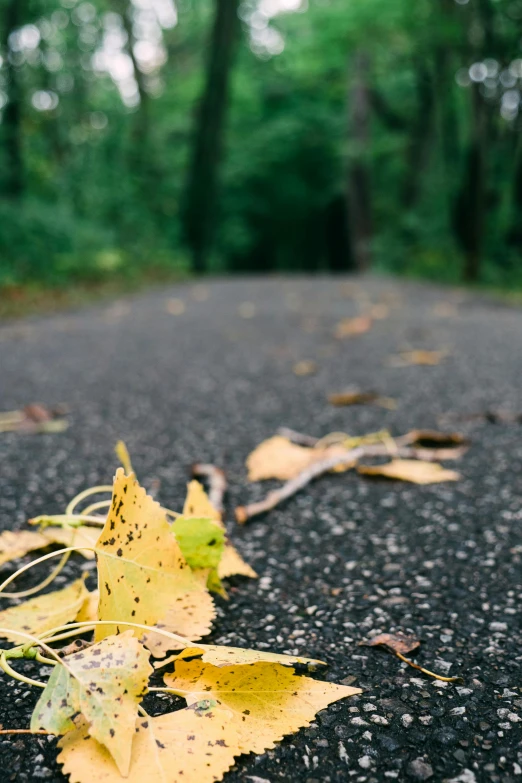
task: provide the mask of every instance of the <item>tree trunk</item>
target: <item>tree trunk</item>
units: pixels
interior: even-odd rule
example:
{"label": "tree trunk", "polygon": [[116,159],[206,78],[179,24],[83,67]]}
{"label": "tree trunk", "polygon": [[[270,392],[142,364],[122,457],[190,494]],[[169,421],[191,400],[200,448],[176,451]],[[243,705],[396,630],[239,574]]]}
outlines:
{"label": "tree trunk", "polygon": [[421,188],[424,171],[432,144],[433,128],[433,117],[435,104],[432,80],[428,69],[424,63],[418,63],[416,71],[417,110],[412,129],[409,135],[409,140],[406,155],[406,172],[402,190],[402,205],[407,210],[411,210],[417,203],[421,194]]}
{"label": "tree trunk", "polygon": [[479,277],[483,243],[485,212],[486,150],[487,116],[487,108],[480,94],[478,85],[472,85],[472,118],[471,137],[466,156],[462,185],[456,202],[454,214],[454,229],[464,252],[464,262],[462,277],[465,282],[476,282]]}
{"label": "tree trunk", "polygon": [[186,189],[184,216],[184,229],[187,242],[191,252],[193,271],[199,273],[205,272],[211,247],[215,219],[218,172],[221,155],[224,125],[228,100],[228,91],[234,52],[239,26],[238,10],[239,0],[215,0],[215,15],[211,37],[204,92],[196,115],[192,156]]}
{"label": "tree trunk", "polygon": [[22,24],[23,14],[23,0],[10,0],[6,1],[3,23],[4,34],[2,43],[5,60],[5,75],[8,98],[7,104],[4,110],[2,126],[1,126],[6,159],[6,166],[4,178],[4,191],[8,197],[19,198],[22,194],[24,187],[23,152],[22,147],[22,101],[20,73],[16,67],[10,62],[8,41],[11,33]]}
{"label": "tree trunk", "polygon": [[371,265],[371,250],[372,228],[370,174],[367,159],[370,141],[370,118],[371,94],[369,81],[370,61],[366,52],[361,49],[355,52],[351,65],[352,78],[349,87],[349,128],[348,133],[351,144],[347,181],[348,218],[353,259],[358,270],[367,271]]}

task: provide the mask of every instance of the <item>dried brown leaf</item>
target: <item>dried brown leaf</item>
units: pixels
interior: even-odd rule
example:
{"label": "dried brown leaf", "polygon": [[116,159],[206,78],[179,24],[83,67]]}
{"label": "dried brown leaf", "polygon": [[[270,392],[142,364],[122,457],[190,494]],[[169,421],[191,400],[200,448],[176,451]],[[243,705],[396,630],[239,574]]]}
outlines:
{"label": "dried brown leaf", "polygon": [[367,646],[375,646],[382,645],[394,652],[398,652],[404,655],[416,649],[420,646],[420,640],[414,636],[398,632],[394,634],[388,633],[380,634],[371,638],[369,641],[364,643]]}
{"label": "dried brown leaf", "polygon": [[368,316],[361,316],[353,318],[346,318],[339,321],[335,328],[334,335],[338,340],[363,334],[369,331],[373,324],[372,318]]}

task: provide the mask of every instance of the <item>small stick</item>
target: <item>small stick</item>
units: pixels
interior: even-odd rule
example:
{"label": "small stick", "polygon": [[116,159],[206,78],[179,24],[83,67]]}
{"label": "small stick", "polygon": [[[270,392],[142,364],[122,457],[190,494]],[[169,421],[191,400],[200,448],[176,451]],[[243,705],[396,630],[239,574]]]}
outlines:
{"label": "small stick", "polygon": [[[235,511],[236,520],[239,524],[243,524],[249,519],[272,509],[282,502],[295,494],[316,478],[338,467],[353,467],[357,461],[363,458],[382,456],[390,456],[390,449],[388,445],[378,444],[374,445],[364,445],[348,450],[343,455],[336,455],[314,463],[281,487],[269,493],[263,500],[244,506],[237,507]],[[443,458],[447,459],[449,451],[455,457],[460,455],[460,449],[419,449],[407,446],[398,448],[392,455],[396,457],[433,461]]]}
{"label": "small stick", "polygon": [[20,734],[43,735],[53,735],[53,732],[49,732],[44,730],[36,730],[34,731],[30,729],[12,729],[10,730],[6,729],[4,730],[0,730],[0,735]]}
{"label": "small stick", "polygon": [[218,512],[222,513],[224,508],[223,501],[224,496],[227,489],[227,481],[225,472],[221,468],[209,463],[195,463],[191,468],[193,477],[206,477],[209,482],[209,499],[211,503]]}

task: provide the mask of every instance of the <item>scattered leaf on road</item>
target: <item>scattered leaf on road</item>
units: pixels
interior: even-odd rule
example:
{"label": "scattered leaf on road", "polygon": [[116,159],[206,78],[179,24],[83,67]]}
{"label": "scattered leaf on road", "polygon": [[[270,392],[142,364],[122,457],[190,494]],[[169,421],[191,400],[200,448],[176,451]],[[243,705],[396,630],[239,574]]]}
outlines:
{"label": "scattered leaf on road", "polygon": [[[194,639],[208,633],[215,614],[212,600],[203,584],[190,569],[170,528],[162,507],[149,496],[132,475],[126,476],[121,467],[115,475],[112,504],[105,525],[96,545],[100,596],[99,611],[100,620],[128,621],[152,626],[157,625],[175,633],[183,633],[181,628],[191,627]],[[99,626],[96,630],[96,640],[117,633],[119,627],[116,622],[114,626]],[[157,646],[148,638],[147,645]],[[162,648],[169,641],[163,637]]]}
{"label": "scattered leaf on road", "polygon": [[166,684],[186,700],[189,706],[205,699],[214,699],[234,714],[233,723],[239,735],[239,747],[242,752],[262,753],[284,737],[302,727],[309,725],[316,713],[337,700],[360,693],[360,689],[324,682],[319,682],[305,676],[297,676],[293,670],[282,665],[270,663],[257,663],[246,666],[232,666],[216,667],[197,660],[187,661],[177,661],[175,672],[164,676]]}
{"label": "scattered leaf on road", "polygon": [[416,365],[434,366],[439,364],[448,354],[447,350],[413,350],[409,351],[403,351],[397,355],[389,357],[389,365],[397,367],[402,367]]}
{"label": "scattered leaf on road", "polygon": [[417,429],[409,432],[401,438],[402,442],[425,448],[449,448],[468,444],[469,440],[462,433],[456,432],[442,432],[435,430]]}
{"label": "scattered leaf on road", "polygon": [[385,397],[373,392],[366,392],[356,389],[348,389],[346,391],[328,395],[328,401],[335,406],[347,406],[363,404],[374,404],[378,406],[392,410],[396,409],[397,405],[396,401],[389,397]]}
{"label": "scattered leaf on road", "polygon": [[222,579],[232,576],[239,575],[251,578],[257,578],[257,574],[253,568],[245,561],[233,545],[227,544],[224,549],[223,554],[218,567],[218,576]]}
{"label": "scattered leaf on road", "polygon": [[154,665],[158,668],[163,667],[172,662],[194,656],[201,657],[202,662],[218,667],[234,665],[247,665],[260,662],[267,663],[277,663],[282,665],[291,666],[298,664],[307,666],[312,669],[326,665],[324,662],[314,659],[256,650],[216,645],[200,644],[195,644],[187,647],[177,654]]}
{"label": "scattered leaf on road", "polygon": [[11,531],[7,530],[0,534],[0,565],[23,556],[30,552],[49,545],[49,541],[47,537],[40,532],[28,531],[24,530],[18,531]]}
{"label": "scattered leaf on road", "polygon": [[[206,707],[207,699],[202,708],[188,708],[156,717],[137,720],[132,748],[130,771],[125,780],[130,783],[211,783],[221,780],[222,776],[234,764],[234,756],[239,755],[238,737],[231,712],[218,706]],[[61,738],[59,745],[61,752],[57,760],[63,765],[64,774],[70,775],[70,783],[121,783],[122,779],[110,755],[105,748],[89,736],[87,727],[83,726]]]}
{"label": "scattered leaf on road", "polygon": [[[63,545],[63,547],[78,547],[80,553],[87,559],[94,559],[94,554],[93,549],[99,537],[101,528],[87,525],[83,525],[76,528],[60,527],[49,527],[43,529],[42,535],[48,539],[48,543],[55,543]],[[81,547],[89,547],[84,549]]]}
{"label": "scattered leaf on road", "polygon": [[338,322],[335,328],[334,335],[338,340],[363,334],[369,331],[373,324],[372,318],[368,316],[361,316],[353,318],[345,318]]}
{"label": "scattered leaf on road", "polygon": [[460,474],[452,470],[446,469],[438,463],[407,459],[395,459],[390,462],[382,465],[368,466],[361,465],[357,466],[357,471],[362,475],[381,477],[406,481],[418,484],[427,484],[438,483],[446,481],[455,481],[460,478]]}
{"label": "scattered leaf on road", "polygon": [[293,373],[297,376],[306,376],[316,374],[318,370],[318,366],[317,363],[311,360],[302,360],[295,363],[292,369]]}
{"label": "scattered leaf on road", "polygon": [[293,478],[311,465],[329,456],[343,453],[347,450],[343,446],[337,445],[318,448],[313,448],[297,445],[284,437],[277,435],[262,442],[248,457],[246,462],[249,480],[253,482],[272,478],[286,480]]}
{"label": "scattered leaf on road", "polygon": [[398,652],[404,655],[418,648],[421,641],[414,636],[398,632],[393,634],[389,633],[385,633],[372,637],[369,641],[364,643],[367,646],[373,646],[382,645],[394,652]]}
{"label": "scattered leaf on road", "polygon": [[[27,634],[38,635],[55,627],[75,620],[88,594],[82,578],[63,589],[36,597],[0,612],[0,627],[22,632]],[[21,644],[20,636],[14,634],[0,633],[0,638],[6,638],[16,643]]]}
{"label": "scattered leaf on road", "polygon": [[114,759],[121,775],[126,776],[130,766],[132,745],[139,703],[147,691],[148,680],[153,670],[150,665],[148,653],[130,631],[115,637],[110,637],[82,651],[65,657],[60,665],[56,666],[35,708],[31,722],[31,730],[46,730],[52,733],[61,734],[74,729],[73,717],[81,712],[88,724],[88,733],[100,743],[106,747]]}

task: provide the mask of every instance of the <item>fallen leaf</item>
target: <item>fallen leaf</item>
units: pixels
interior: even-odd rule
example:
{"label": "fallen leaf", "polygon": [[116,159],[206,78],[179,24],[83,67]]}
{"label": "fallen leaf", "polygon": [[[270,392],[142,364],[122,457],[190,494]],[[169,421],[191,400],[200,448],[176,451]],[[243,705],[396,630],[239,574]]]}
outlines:
{"label": "fallen leaf", "polygon": [[170,663],[185,658],[200,657],[203,662],[218,667],[233,665],[247,665],[260,662],[267,663],[275,663],[292,667],[296,664],[307,666],[311,669],[327,665],[320,660],[256,650],[216,645],[201,644],[186,646],[181,652],[155,664],[155,668],[162,668]]}
{"label": "fallen leaf", "polygon": [[440,448],[466,445],[470,442],[462,433],[456,432],[442,432],[435,430],[418,429],[410,431],[401,440],[405,443],[426,448]]}
{"label": "fallen leaf", "polygon": [[452,470],[446,469],[441,465],[437,463],[418,460],[402,459],[395,459],[388,463],[382,465],[368,466],[361,465],[357,466],[357,470],[360,474],[401,480],[419,484],[427,484],[438,483],[446,481],[455,481],[460,479],[460,474]]}
{"label": "fallen leaf", "polygon": [[0,534],[0,565],[23,556],[30,552],[49,545],[49,539],[42,534],[43,533],[23,530],[19,531],[11,531],[7,530]]}
{"label": "fallen leaf", "polygon": [[222,557],[218,566],[218,575],[221,580],[231,576],[238,575],[254,578],[258,576],[254,569],[245,561],[233,545],[227,544],[224,549]]}
{"label": "fallen leaf", "polygon": [[382,645],[394,652],[398,652],[403,655],[416,649],[420,646],[420,640],[412,635],[407,635],[400,632],[394,633],[396,634],[386,633],[380,634],[371,638],[370,640],[363,643],[367,646],[373,646]]}
{"label": "fallen leaf", "polygon": [[396,409],[397,405],[396,401],[389,397],[384,397],[374,392],[365,392],[355,389],[349,389],[344,392],[328,395],[328,401],[335,406],[346,406],[364,404],[373,404],[392,410]]}
{"label": "fallen leaf", "polygon": [[[0,612],[0,627],[34,635],[39,635],[55,627],[73,621],[80,610],[88,594],[83,579],[79,579],[64,589],[45,594],[21,603]],[[0,632],[0,637],[8,639],[16,643],[21,643],[21,637],[15,633]]]}
{"label": "fallen leaf", "polygon": [[254,303],[247,301],[241,303],[238,307],[238,312],[239,316],[245,319],[250,319],[256,316],[257,309]]}
{"label": "fallen leaf", "polygon": [[166,309],[169,314],[176,315],[182,315],[185,311],[185,304],[182,299],[176,298],[169,298],[166,303]]}
{"label": "fallen leaf", "polygon": [[417,365],[433,366],[439,364],[444,358],[448,356],[448,351],[444,350],[434,350],[432,351],[424,350],[401,351],[398,356],[392,356],[389,360],[390,365],[398,367]]}
{"label": "fallen leaf", "polygon": [[[224,532],[225,527],[221,520],[221,514],[211,503],[205,490],[200,482],[193,480],[188,484],[186,499],[183,508],[183,517],[204,517],[215,521]],[[232,544],[226,541],[217,569],[217,574],[220,580],[235,575],[240,575],[252,578],[257,578],[256,572],[244,560]]]}
{"label": "fallen leaf", "polygon": [[312,464],[335,454],[342,455],[346,450],[343,446],[337,445],[320,448],[313,448],[297,445],[284,437],[277,435],[262,442],[248,457],[246,462],[249,480],[253,482],[273,478],[283,480],[288,480],[296,476]]}
{"label": "fallen leaf", "polygon": [[[137,719],[129,774],[125,779],[130,783],[182,783],[213,783],[221,779],[223,775],[234,763],[234,756],[239,755],[238,737],[231,712],[218,706],[200,710],[195,706],[153,718]],[[57,760],[63,765],[63,773],[70,776],[70,783],[92,783],[99,781],[105,783],[121,783],[121,777],[113,760],[105,748],[89,736],[84,726],[62,737],[59,743],[61,750]]]}
{"label": "fallen leaf", "polygon": [[317,363],[311,360],[302,360],[295,363],[292,369],[293,373],[297,376],[306,376],[316,374],[318,370],[318,366]]}
{"label": "fallen leaf", "polygon": [[389,316],[389,307],[384,304],[376,304],[371,306],[369,313],[369,316],[374,319],[381,320],[387,319]]}
{"label": "fallen leaf", "polygon": [[363,692],[357,689],[325,682],[319,682],[305,676],[297,676],[293,670],[282,665],[270,663],[257,663],[244,667],[228,666],[216,667],[197,660],[187,661],[177,661],[175,672],[164,676],[165,682],[176,694],[185,698],[189,706],[205,699],[214,699],[234,714],[233,724],[237,730],[239,749],[243,752],[261,753],[272,747],[286,735],[310,724],[316,713],[337,700]]}
{"label": "fallen leaf", "polygon": [[174,520],[170,526],[180,547],[183,556],[191,568],[216,569],[221,559],[224,548],[225,534],[221,524],[211,519],[181,516]]}
{"label": "fallen leaf", "polygon": [[[215,614],[213,602],[205,587],[190,569],[175,538],[172,534],[163,509],[149,496],[132,475],[127,476],[121,468],[117,471],[114,481],[112,504],[104,527],[96,546],[100,595],[99,620],[115,620],[115,626],[99,626],[96,630],[97,640],[118,632],[119,627],[116,621],[127,621],[165,628],[169,631],[183,634],[188,626],[191,630],[190,638],[199,638],[208,633]],[[147,637],[147,644],[154,654],[162,654],[173,646],[167,638],[156,635]],[[136,628],[135,635],[141,635]]]}
{"label": "fallen leaf", "polygon": [[221,514],[211,503],[205,490],[201,483],[196,480],[192,480],[187,487],[187,494],[183,509],[183,516],[188,517],[197,517],[211,519],[221,522]]}
{"label": "fallen leaf", "polygon": [[[55,543],[63,545],[65,547],[78,547],[80,554],[87,559],[94,559],[96,553],[92,552],[99,537],[101,528],[87,525],[82,525],[76,528],[68,527],[50,527],[42,529],[42,535],[48,539],[48,543]],[[89,547],[84,549],[83,547]]]}
{"label": "fallen leaf", "polygon": [[98,621],[99,590],[95,590],[88,593],[77,615],[76,620],[78,622],[83,622]]}
{"label": "fallen leaf", "polygon": [[88,733],[96,740],[107,748],[116,763],[120,774],[126,777],[130,767],[132,746],[139,703],[147,691],[148,680],[153,670],[148,660],[149,654],[129,630],[118,636],[110,637],[82,651],[65,657],[60,665],[56,666],[35,708],[31,721],[31,730],[46,730],[54,734],[62,734],[75,728],[73,718],[80,712],[88,723]]}
{"label": "fallen leaf", "polygon": [[0,414],[0,432],[12,432],[10,431],[29,433],[53,433],[65,431],[68,427],[68,421],[64,418],[58,418],[64,415],[65,412],[61,405],[55,409],[51,409],[39,403],[33,403],[26,406],[21,410],[16,410],[3,413]]}
{"label": "fallen leaf", "polygon": [[337,339],[342,339],[355,336],[360,335],[369,331],[373,324],[372,318],[368,316],[360,316],[353,318],[346,318],[339,321],[335,328],[334,335]]}

